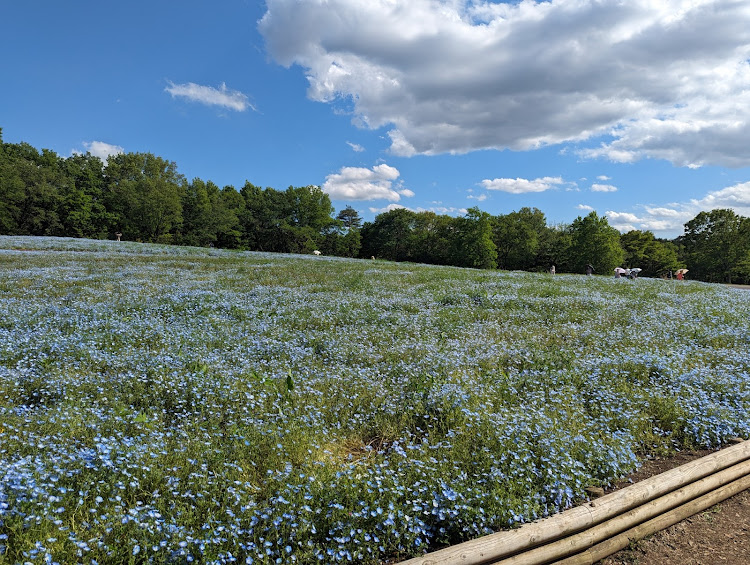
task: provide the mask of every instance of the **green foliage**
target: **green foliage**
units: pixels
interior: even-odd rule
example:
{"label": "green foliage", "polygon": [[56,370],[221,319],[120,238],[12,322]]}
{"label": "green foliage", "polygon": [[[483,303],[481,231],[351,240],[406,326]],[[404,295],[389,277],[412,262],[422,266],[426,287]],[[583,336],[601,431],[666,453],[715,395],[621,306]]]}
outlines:
{"label": "green foliage", "polygon": [[402,261],[413,260],[413,250],[411,238],[415,225],[416,213],[404,208],[398,208],[378,215],[372,223],[365,223],[362,234],[364,240],[363,251],[364,256],[374,256],[395,261]]}
{"label": "green foliage", "polygon": [[60,161],[53,152],[45,149],[40,153],[26,142],[18,144],[4,144],[0,162],[0,202],[0,225],[10,233],[36,235],[62,235],[62,226],[58,212],[61,200],[58,188],[62,180]]}
{"label": "green foliage", "polygon": [[316,233],[320,233],[333,225],[334,221],[331,216],[334,210],[330,201],[330,197],[317,186],[313,185],[302,187],[289,187],[285,193],[287,207],[287,223],[296,228],[310,228]]}
{"label": "green foliage", "polygon": [[730,209],[716,209],[709,212],[700,212],[696,217],[685,224],[685,233],[681,240],[685,247],[685,253],[692,277],[714,282],[733,282],[733,276],[739,275],[743,280],[747,280],[747,259],[750,252],[750,219],[739,216]]}
{"label": "green foliage", "polygon": [[469,209],[465,217],[455,219],[455,227],[457,239],[455,240],[456,254],[454,265],[484,269],[491,269],[497,267],[497,248],[492,239],[492,224],[490,215],[475,207]]}
{"label": "green foliage", "polygon": [[[182,194],[182,211],[183,219],[181,241],[184,245],[202,246],[215,243],[216,237],[215,229],[211,227],[211,202],[209,196],[209,188],[206,183],[199,178],[195,178],[191,183],[185,185]],[[218,193],[218,187],[209,182],[211,191],[215,188]]]}
{"label": "green foliage", "polygon": [[20,168],[21,164],[11,151],[11,146],[7,144],[0,144],[0,234],[17,234],[22,233],[19,229],[20,212],[23,202],[26,189],[25,183],[22,177]]}
{"label": "green foliage", "polygon": [[243,233],[241,227],[240,218],[244,211],[245,202],[241,195],[231,186],[226,186],[220,191],[214,192],[211,198],[211,215],[215,238],[215,243],[218,247],[231,248],[238,248],[242,246]]}
{"label": "green foliage", "polygon": [[455,246],[453,240],[455,231],[453,218],[442,215],[438,215],[433,212],[422,212],[416,215],[412,237],[412,243],[414,247],[414,260],[420,262],[441,265],[450,265],[455,264]]}
{"label": "green foliage", "polygon": [[347,232],[353,229],[360,229],[362,224],[362,220],[357,211],[348,204],[344,209],[340,211],[336,218],[341,222],[343,227]]}
{"label": "green foliage", "polygon": [[445,216],[438,216],[431,212],[413,212],[404,208],[398,208],[377,216],[374,222],[365,224],[362,230],[362,247],[361,256],[366,257],[372,256],[395,261],[412,261],[436,264],[446,264],[487,269],[496,267],[497,252],[492,237],[492,224],[490,215],[475,208],[470,209],[464,217],[452,218]]}
{"label": "green foliage", "polygon": [[629,268],[637,267],[643,269],[641,276],[657,277],[673,272],[684,266],[678,261],[677,247],[673,242],[657,240],[651,232],[633,230],[621,236],[620,241],[625,254],[624,265]]}
{"label": "green foliage", "polygon": [[[531,270],[538,265],[539,253],[547,229],[545,216],[539,209],[525,207],[517,212],[513,212],[493,218],[493,240],[497,248],[499,268],[509,270]],[[556,260],[549,263],[554,264]]]}
{"label": "green foliage", "polygon": [[691,278],[714,282],[750,283],[750,221],[729,209],[702,212],[685,225],[685,234],[674,241],[659,240],[650,232],[634,231],[621,235],[594,212],[567,225],[548,226],[543,212],[526,206],[517,211],[493,217],[475,207],[459,218],[399,208],[380,214],[371,222],[363,223],[358,211],[348,204],[336,214],[329,197],[319,186],[290,187],[282,191],[246,183],[239,191],[196,178],[189,182],[178,172],[176,164],[149,153],[125,153],[109,157],[106,163],[88,153],[62,158],[47,149],[38,150],[27,143],[4,143],[0,138],[0,234],[113,239],[118,232],[124,240],[302,254],[319,250],[325,255],[368,258],[489,269],[547,271],[554,264],[558,272],[585,273],[587,263],[593,265],[595,274],[609,275],[615,266],[640,267],[644,276],[657,277],[687,266]]}
{"label": "green foliage", "polygon": [[75,154],[65,160],[63,166],[65,173],[65,179],[62,192],[62,211],[60,215],[63,225],[63,234],[69,236],[102,238],[107,236],[107,230],[109,222],[109,216],[103,202],[103,162],[98,158],[88,153],[84,155]]}
{"label": "green foliage", "polygon": [[540,238],[537,258],[536,263],[541,270],[545,270],[552,265],[556,266],[558,272],[571,272],[572,268],[569,263],[569,252],[572,240],[570,231],[566,225],[562,224],[552,226],[544,230]]}
{"label": "green foliage", "polygon": [[150,154],[125,153],[117,155],[110,156],[104,171],[106,187],[105,198],[109,208],[115,212],[115,223],[111,228],[124,234],[129,239],[152,242],[171,241],[172,229],[182,222],[182,206],[180,200],[184,178],[177,171],[176,164]]}
{"label": "green foliage", "polygon": [[571,243],[568,253],[568,263],[571,269],[575,272],[581,273],[585,272],[587,263],[593,265],[596,271],[601,274],[610,274],[616,266],[620,266],[624,258],[624,253],[620,243],[620,236],[616,229],[611,227],[605,217],[599,217],[596,212],[592,212],[584,218],[579,217],[570,225]]}
{"label": "green foliage", "polygon": [[747,250],[744,255],[740,257],[736,263],[732,267],[731,276],[732,274],[732,279],[739,283],[746,284],[750,284],[750,250]]}

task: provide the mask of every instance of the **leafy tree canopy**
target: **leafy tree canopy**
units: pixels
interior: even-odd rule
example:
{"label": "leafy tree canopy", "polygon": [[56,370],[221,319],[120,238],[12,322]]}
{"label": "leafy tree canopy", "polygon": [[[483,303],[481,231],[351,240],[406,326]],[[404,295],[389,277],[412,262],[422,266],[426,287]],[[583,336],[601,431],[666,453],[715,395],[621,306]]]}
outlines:
{"label": "leafy tree canopy", "polygon": [[624,253],[620,243],[620,235],[618,231],[610,226],[606,217],[599,217],[596,212],[591,212],[585,218],[580,217],[576,218],[570,227],[571,243],[568,253],[568,262],[572,271],[580,273],[585,272],[588,264],[593,265],[596,271],[601,274],[609,274],[616,267],[621,265],[624,258]]}
{"label": "leafy tree canopy", "polygon": [[238,192],[232,185],[221,188],[209,180],[196,178],[188,182],[174,163],[150,153],[124,153],[108,157],[106,163],[89,153],[62,158],[48,149],[38,150],[27,143],[4,143],[0,127],[0,234],[112,238],[119,232],[124,239],[293,253],[308,253],[318,249],[326,254],[484,268],[546,270],[554,264],[558,272],[585,273],[587,263],[593,265],[595,274],[609,275],[616,266],[640,267],[646,276],[659,276],[682,267],[690,268],[690,277],[714,282],[750,282],[750,220],[729,209],[706,210],[685,224],[685,234],[672,241],[658,240],[651,232],[634,230],[622,235],[594,212],[567,225],[548,226],[543,212],[529,207],[494,217],[474,207],[459,218],[399,208],[377,215],[372,222],[365,222],[350,204],[336,214],[329,196],[318,186],[289,187],[283,191],[246,182]]}

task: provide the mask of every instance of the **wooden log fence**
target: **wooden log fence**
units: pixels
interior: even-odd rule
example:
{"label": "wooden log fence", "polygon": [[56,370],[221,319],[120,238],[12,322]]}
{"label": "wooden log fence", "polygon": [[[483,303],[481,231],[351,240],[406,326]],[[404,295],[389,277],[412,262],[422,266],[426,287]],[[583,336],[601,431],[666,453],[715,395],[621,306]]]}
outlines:
{"label": "wooden log fence", "polygon": [[561,565],[590,565],[644,537],[678,522],[750,487],[750,441],[740,441],[734,445],[558,514],[513,530],[499,532],[402,562],[397,565],[540,565],[554,563]]}

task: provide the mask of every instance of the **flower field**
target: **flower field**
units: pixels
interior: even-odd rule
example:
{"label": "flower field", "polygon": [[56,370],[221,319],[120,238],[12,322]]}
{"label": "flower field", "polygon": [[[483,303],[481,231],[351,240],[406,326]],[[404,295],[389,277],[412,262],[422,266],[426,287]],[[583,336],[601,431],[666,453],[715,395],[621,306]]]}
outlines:
{"label": "flower field", "polygon": [[585,486],[606,484],[636,468],[639,458],[689,447],[717,447],[733,436],[750,437],[750,292],[701,283],[469,270],[408,264],[67,239],[0,237],[0,563],[383,563],[549,515],[585,499]]}

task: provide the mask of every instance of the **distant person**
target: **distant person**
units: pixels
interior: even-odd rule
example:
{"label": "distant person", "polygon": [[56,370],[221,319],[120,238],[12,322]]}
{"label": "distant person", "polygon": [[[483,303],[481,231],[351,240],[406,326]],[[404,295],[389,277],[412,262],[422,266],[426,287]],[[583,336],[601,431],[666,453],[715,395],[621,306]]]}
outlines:
{"label": "distant person", "polygon": [[555,275],[556,273],[556,268],[554,264],[553,264],[550,269],[550,274]]}
{"label": "distant person", "polygon": [[683,270],[678,270],[676,274],[677,281],[678,280],[684,280],[684,275],[682,271]]}
{"label": "distant person", "polygon": [[587,264],[586,267],[586,274],[587,276],[591,276],[594,270],[593,266],[591,264]]}

